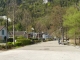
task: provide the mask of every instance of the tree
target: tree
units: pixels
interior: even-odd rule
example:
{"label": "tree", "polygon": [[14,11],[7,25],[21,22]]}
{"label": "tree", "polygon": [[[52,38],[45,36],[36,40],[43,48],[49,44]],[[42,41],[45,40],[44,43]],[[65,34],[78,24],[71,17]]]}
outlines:
{"label": "tree", "polygon": [[60,28],[62,27],[62,21],[64,20],[62,20],[64,13],[65,15],[65,10],[63,8],[59,6],[55,6],[55,8],[54,6],[51,14],[51,20],[53,27],[53,31],[55,31],[55,33],[60,32]]}
{"label": "tree", "polygon": [[80,19],[79,21],[80,17],[80,11],[77,11],[79,10],[75,7],[74,6],[70,7],[68,10],[67,8],[66,15],[65,13],[63,20],[64,18],[64,26],[67,27],[68,27],[69,31],[68,29],[69,36],[73,36],[72,37],[74,36],[75,40],[75,45],[76,43],[76,39],[80,34],[79,35],[80,31],[79,32],[80,28],[79,25],[80,27]]}

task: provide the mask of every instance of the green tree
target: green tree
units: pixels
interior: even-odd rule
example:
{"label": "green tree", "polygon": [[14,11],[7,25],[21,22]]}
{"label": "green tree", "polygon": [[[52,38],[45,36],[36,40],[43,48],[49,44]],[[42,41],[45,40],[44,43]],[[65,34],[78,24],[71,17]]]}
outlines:
{"label": "green tree", "polygon": [[[67,9],[66,13],[63,18],[64,20],[64,26],[67,27],[68,27],[68,32],[69,36],[76,38],[75,39],[80,36],[80,30],[79,32],[80,28],[80,11],[77,11],[79,10],[75,7],[74,6],[70,7],[69,9]],[[75,43],[76,43],[76,42],[75,41]]]}

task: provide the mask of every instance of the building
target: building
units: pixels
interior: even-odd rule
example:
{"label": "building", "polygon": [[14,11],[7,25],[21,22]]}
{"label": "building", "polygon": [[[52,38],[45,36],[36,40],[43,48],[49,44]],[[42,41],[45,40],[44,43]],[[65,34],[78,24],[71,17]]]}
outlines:
{"label": "building", "polygon": [[7,34],[7,30],[5,26],[0,26],[0,40],[3,40],[7,37],[8,39],[9,35],[8,33],[8,37]]}
{"label": "building", "polygon": [[[15,36],[19,37],[20,36],[27,37],[27,35],[26,31],[15,31],[14,34],[15,32]],[[13,31],[10,31],[9,34],[10,36],[8,37],[13,37]]]}
{"label": "building", "polygon": [[28,33],[28,38],[38,39],[42,39],[42,33],[38,33],[32,32],[30,33]]}
{"label": "building", "polygon": [[44,34],[43,33],[42,38],[46,40],[50,38],[50,35],[48,34]]}

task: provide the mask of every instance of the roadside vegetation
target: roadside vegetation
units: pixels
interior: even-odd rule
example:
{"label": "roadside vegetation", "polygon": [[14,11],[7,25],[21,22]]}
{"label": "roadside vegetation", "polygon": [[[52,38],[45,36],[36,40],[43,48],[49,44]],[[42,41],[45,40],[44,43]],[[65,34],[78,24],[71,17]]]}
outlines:
{"label": "roadside vegetation", "polygon": [[6,45],[6,43],[1,45],[0,46],[0,50],[13,49],[18,48],[24,46],[35,44],[39,43],[43,41],[43,42],[52,41],[51,39],[45,40],[41,40],[30,38],[32,39],[28,39],[22,36],[18,36],[20,37],[16,37],[15,43],[14,45],[12,41],[14,40],[11,38],[6,41],[8,41]]}

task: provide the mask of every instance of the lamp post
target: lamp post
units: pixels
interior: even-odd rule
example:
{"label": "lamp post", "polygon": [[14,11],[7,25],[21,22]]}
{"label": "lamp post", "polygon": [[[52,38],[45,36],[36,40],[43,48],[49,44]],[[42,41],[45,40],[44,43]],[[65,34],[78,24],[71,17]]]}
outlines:
{"label": "lamp post", "polygon": [[34,28],[32,26],[31,30],[32,28],[32,36],[33,34],[32,38],[34,38]]}
{"label": "lamp post", "polygon": [[42,30],[42,40],[41,40],[43,43],[43,34],[44,32]]}

